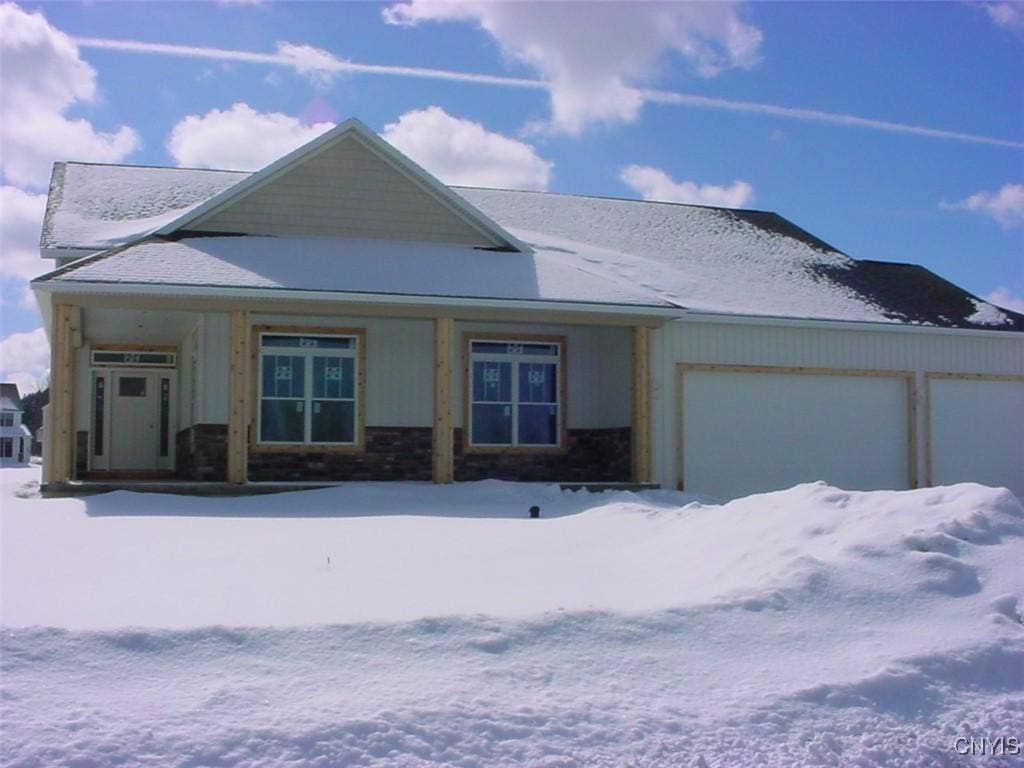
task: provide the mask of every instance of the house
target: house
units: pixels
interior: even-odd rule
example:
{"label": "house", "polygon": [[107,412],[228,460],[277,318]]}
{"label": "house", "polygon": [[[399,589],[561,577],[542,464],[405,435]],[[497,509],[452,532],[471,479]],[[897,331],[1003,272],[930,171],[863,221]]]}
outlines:
{"label": "house", "polygon": [[821,479],[846,488],[905,488],[967,480],[1007,486],[1024,495],[1024,316],[989,304],[918,266],[855,260],[774,213],[556,194],[445,186],[356,120],[349,120],[256,173],[65,162],[55,164],[40,244],[57,269],[33,281],[53,347],[45,479],[51,485],[102,478],[174,478],[196,482],[257,483],[403,479],[444,483],[485,478],[582,483],[645,482],[729,497]]}
{"label": "house", "polygon": [[22,422],[23,410],[17,385],[13,383],[1,383],[0,388],[0,466],[28,463],[30,456],[30,446],[31,434],[28,429]]}

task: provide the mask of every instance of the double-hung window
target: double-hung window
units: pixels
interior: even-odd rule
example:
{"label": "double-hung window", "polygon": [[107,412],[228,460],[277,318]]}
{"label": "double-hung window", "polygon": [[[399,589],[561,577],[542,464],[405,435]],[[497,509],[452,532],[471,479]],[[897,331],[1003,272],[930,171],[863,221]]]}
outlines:
{"label": "double-hung window", "polygon": [[359,336],[294,333],[260,332],[259,337],[259,396],[258,443],[266,444],[354,445],[358,444],[359,403]]}
{"label": "double-hung window", "polygon": [[564,341],[488,340],[469,341],[470,368],[469,373],[470,398],[469,403],[470,437],[469,442],[471,446],[546,447],[559,447],[563,416],[562,389],[562,357]]}

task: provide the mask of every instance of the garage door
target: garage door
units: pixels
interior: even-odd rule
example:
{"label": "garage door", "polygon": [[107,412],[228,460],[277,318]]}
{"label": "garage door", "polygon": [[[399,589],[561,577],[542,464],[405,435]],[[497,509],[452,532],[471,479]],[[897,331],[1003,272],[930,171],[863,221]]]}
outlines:
{"label": "garage door", "polygon": [[969,481],[1008,487],[1017,495],[1024,498],[1024,377],[972,377],[949,374],[927,374],[926,379],[927,395],[929,484],[940,485]]}
{"label": "garage door", "polygon": [[821,480],[846,489],[904,489],[912,485],[911,462],[912,375],[904,372],[846,371],[823,369],[679,364],[677,382],[679,394],[678,462],[683,488],[723,499],[789,487],[798,483]]}

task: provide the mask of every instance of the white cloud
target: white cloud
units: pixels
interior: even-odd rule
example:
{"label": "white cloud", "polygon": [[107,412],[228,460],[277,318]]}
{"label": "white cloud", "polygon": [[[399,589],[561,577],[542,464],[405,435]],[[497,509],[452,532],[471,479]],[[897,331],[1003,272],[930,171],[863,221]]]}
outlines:
{"label": "white cloud", "polygon": [[762,36],[761,31],[739,19],[737,4],[725,2],[707,3],[503,3],[471,1],[453,3],[412,0],[386,8],[382,15],[391,24],[414,25],[427,21],[475,21],[500,44],[504,53],[537,69],[550,84],[552,114],[551,129],[576,135],[590,123],[633,122],[646,98],[639,85],[653,78],[666,53],[674,52],[689,60],[702,76],[711,76],[731,67],[750,67],[757,63]]}
{"label": "white cloud", "polygon": [[0,8],[0,37],[3,41],[0,71],[0,128],[1,164],[6,181],[42,189],[47,185],[53,161],[66,158],[109,162],[121,160],[139,146],[138,133],[123,125],[113,133],[97,132],[88,120],[67,118],[64,113],[75,104],[93,102],[97,95],[96,72],[79,57],[76,45],[68,36],[51,26],[40,12],[28,14],[13,4],[2,4]]}
{"label": "white cloud", "polygon": [[[644,100],[659,104],[774,117],[832,125],[838,125],[924,137],[1020,149],[1024,148],[1024,142],[988,136],[887,121],[827,111],[658,90],[648,89],[640,92]],[[180,57],[225,62],[236,62],[294,69],[298,64],[294,57],[281,54],[280,49],[292,44],[279,43],[277,53],[261,53],[250,51],[125,40],[78,37],[74,41],[81,47],[149,55]],[[332,61],[321,60],[325,72],[410,78],[495,86],[506,88],[551,91],[551,84],[545,80],[401,65],[365,64],[335,57]],[[266,84],[277,85],[272,73]],[[312,78],[320,77],[320,73],[311,73]]]}
{"label": "white cloud", "polygon": [[175,125],[167,141],[167,148],[179,166],[204,167],[249,171],[261,168],[333,127],[331,123],[304,124],[297,118],[280,113],[268,113],[258,112],[245,103],[237,103],[227,110],[212,110],[204,115],[188,115]]}
{"label": "white cloud", "polygon": [[425,109],[411,111],[401,115],[397,122],[386,125],[382,137],[446,184],[454,184],[532,190],[547,190],[553,164],[541,158],[530,145],[486,129],[476,122],[451,116],[438,106],[432,106]]}
{"label": "white cloud", "polygon": [[1006,288],[1001,286],[996,289],[985,296],[985,300],[1000,307],[1022,313],[1024,313],[1024,296],[1016,295]]}
{"label": "white cloud", "polygon": [[692,181],[677,182],[664,171],[653,166],[630,165],[620,170],[619,178],[638,193],[646,200],[695,204],[734,208],[746,207],[754,198],[754,188],[746,181],[734,181],[730,186],[702,185]]}
{"label": "white cloud", "polygon": [[989,17],[996,25],[1018,32],[1024,32],[1024,6],[1019,2],[990,2],[983,5]]}
{"label": "white cloud", "polygon": [[39,251],[39,240],[46,199],[46,195],[35,195],[5,184],[0,189],[0,254],[0,274],[6,277],[29,279],[46,271],[49,263],[42,260]]}
{"label": "white cloud", "polygon": [[278,54],[287,65],[295,69],[298,73],[307,77],[317,86],[323,88],[328,87],[342,70],[339,66],[339,59],[327,51],[307,45],[298,45],[286,42],[279,42],[277,46]]}
{"label": "white cloud", "polygon": [[953,203],[940,202],[940,207],[946,209],[956,209],[972,211],[986,215],[994,219],[1006,230],[1024,225],[1024,185],[1020,184],[1007,183],[996,192],[978,192],[961,201]]}
{"label": "white cloud", "polygon": [[49,369],[49,346],[44,329],[40,327],[30,332],[15,333],[0,339],[0,380],[17,383],[22,394],[34,392],[43,384]]}

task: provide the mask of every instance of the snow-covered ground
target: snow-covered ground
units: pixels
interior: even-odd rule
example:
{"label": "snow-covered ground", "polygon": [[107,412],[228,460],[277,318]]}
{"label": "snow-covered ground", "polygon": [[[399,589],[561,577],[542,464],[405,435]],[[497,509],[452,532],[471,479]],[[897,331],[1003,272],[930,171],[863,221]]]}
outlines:
{"label": "snow-covered ground", "polygon": [[[796,765],[918,766],[1017,765],[1010,740],[1024,741],[1024,508],[1009,492],[972,485],[904,492],[848,492],[818,484],[712,506],[672,492],[586,494],[493,482],[449,486],[367,484],[263,497],[208,499],[117,493],[83,499],[40,500],[32,492],[38,468],[2,470],[2,638],[0,664],[0,764],[14,766],[733,766]],[[961,755],[971,745],[957,738],[1002,742],[1003,756]],[[532,503],[541,506],[541,520],[527,519]]]}

